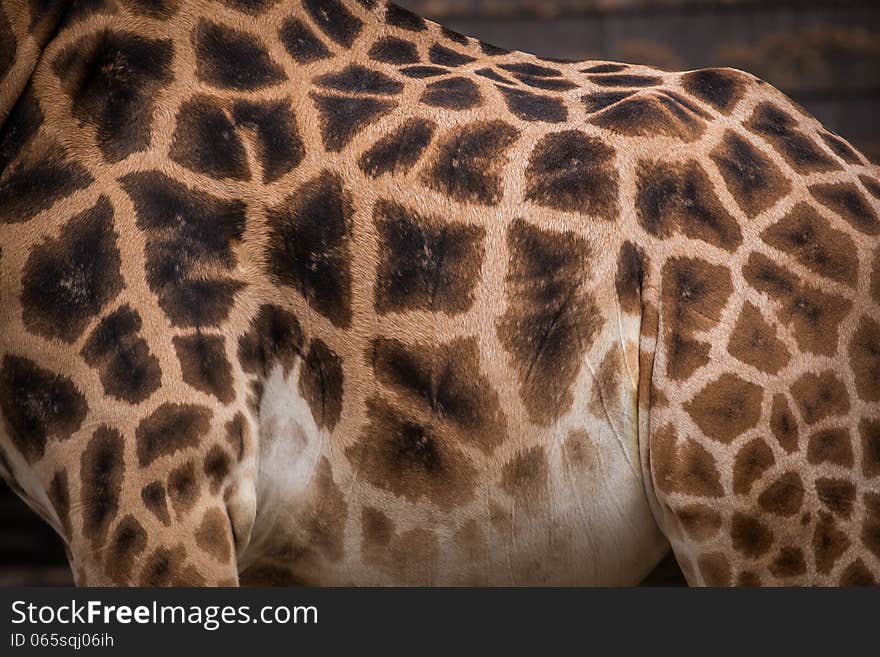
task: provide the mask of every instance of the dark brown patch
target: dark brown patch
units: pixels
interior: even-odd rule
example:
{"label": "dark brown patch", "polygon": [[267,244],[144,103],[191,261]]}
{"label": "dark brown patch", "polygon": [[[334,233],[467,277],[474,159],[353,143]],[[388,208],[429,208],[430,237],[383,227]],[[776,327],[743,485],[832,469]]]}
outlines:
{"label": "dark brown patch", "polygon": [[232,465],[231,459],[228,453],[219,445],[213,445],[206,454],[203,465],[203,471],[209,483],[210,490],[212,494],[217,494],[231,471]]}
{"label": "dark brown patch", "polygon": [[854,458],[852,447],[852,442],[849,430],[842,428],[834,428],[817,431],[808,437],[807,461],[814,465],[825,463],[842,466],[848,468],[853,468]]}
{"label": "dark brown patch", "polygon": [[431,417],[431,424],[446,436],[476,447],[489,455],[506,437],[506,419],[501,409],[498,396],[488,378],[482,374],[479,348],[475,338],[460,339],[441,345],[418,344],[408,347],[400,341],[380,338],[375,340],[368,358],[378,381],[397,395],[397,400],[415,415]]}
{"label": "dark brown patch", "polygon": [[880,494],[869,492],[864,494],[865,518],[860,536],[861,541],[866,548],[874,555],[875,559],[880,560]]}
{"label": "dark brown patch", "polygon": [[654,433],[651,440],[651,466],[654,481],[660,490],[669,493],[679,492],[700,497],[711,497],[718,498],[724,496],[724,490],[721,484],[719,472],[712,454],[691,438],[679,440],[672,425],[667,425]]}
{"label": "dark brown patch", "polygon": [[630,241],[622,243],[618,256],[615,278],[615,287],[622,310],[627,313],[637,313],[641,308],[642,291],[645,284],[648,270],[647,258],[643,250]]}
{"label": "dark brown patch", "polygon": [[754,217],[770,207],[790,191],[791,185],[769,158],[736,133],[728,130],[720,144],[711,152],[710,156],[717,166],[732,196],[748,216]]}
{"label": "dark brown patch", "polygon": [[297,356],[303,352],[303,334],[299,323],[293,314],[274,305],[264,304],[251,321],[249,329],[238,341],[238,356],[242,369],[249,373],[268,377],[274,365],[280,364],[286,374],[291,370]]}
{"label": "dark brown patch", "polygon": [[420,421],[404,410],[384,400],[372,398],[367,401],[367,424],[357,441],[344,450],[354,471],[366,482],[412,502],[426,499],[445,511],[449,511],[473,498],[477,471],[467,456],[454,445],[454,439],[441,429]]}
{"label": "dark brown patch", "polygon": [[742,234],[737,222],[721,204],[705,171],[697,161],[691,160],[684,164],[640,162],[637,173],[637,190],[636,208],[641,225],[650,233],[658,237],[669,237],[677,232],[693,239],[698,239],[731,252],[742,243]]}
{"label": "dark brown patch", "polygon": [[715,509],[707,505],[694,503],[677,508],[674,512],[688,537],[698,542],[704,542],[715,536],[721,528],[722,522],[721,514]]}
{"label": "dark brown patch", "polygon": [[728,344],[729,353],[739,360],[769,374],[775,374],[789,363],[791,356],[788,350],[778,337],[776,329],[766,321],[760,311],[753,304],[746,302],[741,311]]}
{"label": "dark brown patch", "polygon": [[220,508],[212,507],[205,512],[198,528],[195,532],[196,545],[221,563],[225,564],[230,562],[233,552],[230,525],[227,515]]}
{"label": "dark brown patch", "polygon": [[105,556],[105,570],[112,581],[119,585],[131,584],[131,571],[139,556],[147,547],[147,533],[139,521],[133,515],[126,515],[119,523],[114,532]]}
{"label": "dark brown patch", "polygon": [[142,487],[141,494],[141,498],[144,505],[151,512],[165,525],[170,525],[170,516],[168,511],[166,491],[163,483],[159,481],[154,481]]}
{"label": "dark brown patch", "polygon": [[777,316],[782,323],[789,326],[800,348],[811,353],[833,356],[837,352],[838,331],[841,323],[848,313],[852,305],[851,301],[843,297],[828,294],[803,282],[800,278],[787,269],[777,264],[761,253],[752,252],[743,270],[744,279],[755,289],[768,294],[777,304]]}
{"label": "dark brown patch", "polygon": [[497,321],[497,333],[502,345],[511,354],[518,374],[520,396],[533,422],[548,425],[569,408],[573,400],[571,389],[583,365],[582,359],[601,327],[604,320],[589,289],[591,249],[586,242],[575,234],[541,230],[522,219],[515,219],[508,232],[507,241],[510,257],[506,281],[508,302],[506,313]]}
{"label": "dark brown patch", "polygon": [[761,521],[754,517],[740,512],[735,512],[732,519],[731,532],[733,548],[746,557],[753,559],[760,557],[769,550],[773,542],[773,534]]}
{"label": "dark brown patch", "polygon": [[712,265],[700,259],[683,257],[672,257],[663,264],[661,300],[664,308],[663,339],[667,354],[667,374],[672,380],[681,381],[687,379],[698,369],[708,363],[710,344],[694,337],[694,332],[711,330],[717,323],[728,299],[733,291],[730,272],[725,266]]}
{"label": "dark brown patch", "polygon": [[862,160],[856,151],[844,140],[838,136],[829,132],[824,131],[820,131],[819,135],[826,145],[831,150],[848,164],[862,164]]}
{"label": "dark brown patch", "polygon": [[186,101],[180,106],[176,119],[176,124],[169,154],[173,160],[192,171],[218,179],[250,180],[251,176],[244,144],[237,132],[228,111],[222,107],[212,98],[205,96],[197,96]]}
{"label": "dark brown patch", "polygon": [[354,97],[320,94],[313,92],[309,95],[314,101],[319,113],[323,142],[326,149],[332,152],[340,152],[363,130],[388,114],[397,106],[397,102],[369,97]]}
{"label": "dark brown patch", "polygon": [[880,401],[880,323],[865,314],[860,320],[848,347],[849,361],[855,381],[856,390],[861,399],[868,402],[875,402]]}
{"label": "dark brown patch", "polygon": [[702,578],[706,586],[713,587],[725,587],[731,585],[731,572],[730,565],[727,558],[724,554],[716,552],[716,553],[703,554],[698,558],[697,563]]}
{"label": "dark brown patch", "polygon": [[198,483],[198,473],[194,461],[189,460],[170,471],[167,481],[167,494],[178,521],[194,506],[200,494]]}
{"label": "dark brown patch", "polygon": [[859,265],[854,242],[846,233],[833,229],[827,221],[807,203],[798,203],[784,218],[764,230],[761,234],[763,241],[786,254],[790,255],[807,268],[823,276],[854,287],[857,282]]}
{"label": "dark brown patch", "polygon": [[779,444],[786,452],[791,453],[798,450],[799,446],[799,430],[796,419],[790,408],[788,401],[784,394],[778,393],[773,398],[770,422],[771,431]]}
{"label": "dark brown patch", "polygon": [[880,235],[880,220],[874,210],[859,190],[856,185],[849,183],[822,183],[810,186],[809,190],[816,199],[838,215],[858,231],[870,235]]}
{"label": "dark brown patch", "polygon": [[758,498],[758,505],[766,512],[782,516],[790,516],[795,514],[800,510],[804,496],[804,485],[800,476],[795,472],[788,471],[780,475],[762,491]]}
{"label": "dark brown patch", "polygon": [[542,206],[599,217],[609,221],[616,219],[619,211],[617,199],[618,176],[613,166],[615,150],[596,138],[578,130],[568,130],[549,134],[538,141],[530,156],[528,166],[525,172],[526,182],[525,198]]}
{"label": "dark brown patch", "polygon": [[69,542],[72,541],[71,521],[70,514],[70,494],[67,471],[63,469],[56,471],[49,485],[47,492],[48,497],[59,519],[63,533],[63,537]]}
{"label": "dark brown patch", "polygon": [[84,397],[69,378],[37,366],[33,361],[19,356],[5,355],[0,368],[0,408],[11,442],[30,464],[42,459],[49,439],[67,440],[79,429],[87,414],[88,406]]}
{"label": "dark brown patch", "polygon": [[175,336],[172,341],[180,363],[183,380],[195,389],[214,396],[226,405],[235,399],[231,367],[226,356],[224,336],[204,334],[200,332],[191,335]]}
{"label": "dark brown patch", "polygon": [[321,340],[316,338],[312,340],[300,371],[299,388],[300,393],[307,402],[317,426],[333,431],[342,413],[343,391],[343,377],[342,360]]}
{"label": "dark brown patch", "polygon": [[772,451],[763,438],[758,437],[750,440],[738,451],[734,461],[733,472],[733,490],[738,495],[748,495],[753,484],[770,468],[776,463]]}
{"label": "dark brown patch", "polygon": [[675,92],[659,90],[651,90],[622,100],[589,117],[589,122],[616,133],[631,137],[667,137],[686,142],[693,142],[700,138],[705,131],[707,114]]}
{"label": "dark brown patch", "polygon": [[473,108],[481,104],[483,99],[478,86],[473,80],[463,77],[452,77],[429,83],[420,97],[420,102],[433,107],[438,107],[453,110],[465,110]]}
{"label": "dark brown patch", "polygon": [[126,304],[122,306],[103,319],[93,331],[81,350],[81,354],[88,365],[98,370],[104,391],[107,395],[135,404],[145,400],[161,386],[161,371],[158,360],[150,351],[148,344],[140,334],[142,322],[139,314]]}
{"label": "dark brown patch", "polygon": [[761,416],[761,405],[763,397],[763,390],[760,386],[744,380],[735,374],[725,373],[703,387],[684,407],[690,416],[704,434],[723,443],[729,444],[738,436],[757,425]]}
{"label": "dark brown patch", "polygon": [[483,242],[486,234],[483,228],[420,214],[396,203],[381,201],[374,206],[373,219],[379,235],[379,263],[375,281],[374,306],[380,314],[418,310],[441,312],[452,315],[466,312],[473,304],[484,254]]}
{"label": "dark brown patch", "polygon": [[770,565],[769,570],[775,577],[782,578],[794,577],[805,574],[807,569],[802,549],[789,546],[784,546]]}
{"label": "dark brown patch", "polygon": [[829,574],[836,562],[846,551],[851,543],[847,536],[837,526],[832,516],[826,513],[820,513],[820,518],[815,527],[812,543],[813,552],[817,571],[822,574]]}
{"label": "dark brown patch", "polygon": [[681,82],[686,91],[713,106],[728,115],[745,93],[747,86],[747,79],[741,74],[733,70],[722,68],[708,68],[687,73],[681,76]]}
{"label": "dark brown patch", "polygon": [[205,581],[191,565],[187,564],[187,552],[182,544],[175,547],[160,546],[155,549],[146,560],[138,578],[138,586],[149,587],[163,587],[204,586]]}
{"label": "dark brown patch", "polygon": [[90,540],[92,547],[97,549],[103,545],[107,530],[118,512],[124,472],[124,442],[122,436],[114,429],[102,425],[95,430],[80,458],[80,477],[81,485],[80,500],[84,534]]}
{"label": "dark brown patch", "polygon": [[862,559],[858,558],[845,569],[842,573],[839,582],[840,586],[848,587],[863,586],[876,586],[877,582],[874,576],[867,567]]}
{"label": "dark brown patch", "polygon": [[803,174],[841,170],[840,165],[823,151],[815,141],[798,129],[798,122],[789,114],[771,103],[764,102],[756,106],[750,118],[743,125],[748,129],[758,134],[771,144],[796,171]]}
{"label": "dark brown patch", "polygon": [[418,118],[410,118],[393,132],[382,137],[358,159],[358,166],[368,175],[374,178],[386,174],[396,174],[408,172],[416,163],[425,151],[433,136],[436,124],[430,120]]}
{"label": "dark brown patch", "polygon": [[804,374],[795,381],[791,388],[791,394],[799,408],[803,419],[808,424],[814,424],[828,417],[847,415],[850,409],[850,404],[845,384],[840,380],[832,370],[827,370],[819,374],[811,373]]}
{"label": "dark brown patch", "polygon": [[546,496],[549,483],[549,470],[547,458],[544,448],[540,446],[536,446],[520,451],[504,464],[501,475],[501,487],[507,494],[528,505],[540,503]]}
{"label": "dark brown patch", "polygon": [[351,267],[349,245],[351,239],[353,209],[351,195],[344,187],[341,176],[325,169],[303,185],[280,204],[267,212],[270,230],[266,248],[266,256],[271,274],[277,282],[294,288],[305,297],[311,307],[331,321],[336,326],[344,328],[349,326],[351,319]]}
{"label": "dark brown patch", "polygon": [[446,194],[459,201],[485,205],[495,205],[500,202],[503,191],[503,173],[507,165],[507,153],[518,135],[518,131],[507,123],[496,120],[473,122],[447,133],[438,146],[438,152],[434,163],[423,171],[422,180],[428,187]]}
{"label": "dark brown patch", "polygon": [[117,245],[117,234],[113,227],[114,209],[106,196],[101,196],[93,207],[75,216],[62,227],[57,238],[46,237],[30,251],[22,273],[22,287],[21,298],[23,323],[31,331],[49,338],[58,338],[72,344],[85,328],[122,289],[121,260]]}
{"label": "dark brown patch", "polygon": [[864,475],[868,478],[880,476],[880,420],[865,418],[859,423],[859,430],[861,438],[862,468]]}
{"label": "dark brown patch", "polygon": [[833,513],[848,519],[851,515],[856,495],[856,486],[852,481],[845,479],[821,477],[815,480],[816,493],[819,500],[827,509]]}
{"label": "dark brown patch", "polygon": [[197,445],[201,437],[207,433],[210,428],[212,412],[204,406],[188,404],[164,403],[140,422],[135,432],[139,465],[145,468],[157,459]]}

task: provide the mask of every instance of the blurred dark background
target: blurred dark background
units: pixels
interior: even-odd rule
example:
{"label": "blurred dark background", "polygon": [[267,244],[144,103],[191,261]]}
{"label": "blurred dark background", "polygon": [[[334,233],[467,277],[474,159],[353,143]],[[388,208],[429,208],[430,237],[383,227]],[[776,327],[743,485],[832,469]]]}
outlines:
{"label": "blurred dark background", "polygon": [[[455,30],[501,46],[547,57],[574,59],[591,58],[649,64],[667,69],[688,69],[712,66],[731,66],[749,71],[778,87],[818,117],[827,127],[846,138],[876,163],[880,159],[880,0],[396,0],[402,5]],[[0,483],[0,585],[25,584],[61,584],[70,582],[61,542],[50,529]],[[669,558],[650,576],[648,583],[667,586],[684,583],[673,559]]]}

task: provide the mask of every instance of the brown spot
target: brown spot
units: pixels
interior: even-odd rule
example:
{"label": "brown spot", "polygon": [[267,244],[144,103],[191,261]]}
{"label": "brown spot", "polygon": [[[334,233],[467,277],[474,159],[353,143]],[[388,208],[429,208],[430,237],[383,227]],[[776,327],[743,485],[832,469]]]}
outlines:
{"label": "brown spot", "polygon": [[637,313],[641,307],[642,290],[645,284],[648,269],[646,256],[643,250],[630,241],[622,243],[618,256],[615,280],[616,291],[623,311],[629,313]]}
{"label": "brown spot", "polygon": [[828,417],[847,415],[850,409],[849,399],[844,383],[836,376],[832,370],[827,370],[821,374],[807,373],[798,378],[791,388],[791,393],[800,409],[803,420],[808,424],[814,424]]}
{"label": "brown spot", "polygon": [[396,340],[377,338],[367,357],[379,382],[397,395],[398,402],[404,405],[416,416],[430,417],[433,424],[447,436],[463,443],[471,445],[489,454],[506,439],[507,423],[496,392],[490,380],[482,373],[479,347],[475,338],[458,339],[446,344],[435,345],[420,343],[410,346]]}
{"label": "brown spot", "polygon": [[651,440],[651,466],[654,481],[659,489],[668,493],[680,492],[701,497],[721,497],[724,493],[717,467],[711,453],[694,440],[689,438],[678,440],[675,430],[671,424],[655,432]]}
{"label": "brown spot", "polygon": [[181,367],[183,380],[193,388],[214,396],[226,405],[235,398],[231,368],[226,356],[224,337],[219,335],[207,335],[200,332],[189,336],[176,336],[172,339]]}
{"label": "brown spot", "polygon": [[858,558],[845,569],[842,573],[838,584],[845,587],[866,586],[876,586],[877,582],[874,576],[862,560]]}
{"label": "brown spot", "polygon": [[844,479],[823,477],[815,480],[816,491],[819,501],[832,512],[845,518],[849,518],[853,509],[856,493],[856,488],[852,481]]}
{"label": "brown spot", "polygon": [[858,275],[858,261],[856,247],[852,239],[845,233],[836,229],[809,204],[800,202],[780,220],[762,231],[761,238],[766,243],[784,253],[792,256],[800,263],[809,269],[830,279],[852,286],[856,286]]}
{"label": "brown spot", "polygon": [[756,437],[745,444],[738,452],[735,458],[733,470],[733,484],[734,492],[738,495],[747,495],[750,491],[753,484],[771,467],[776,463],[772,451],[763,438]]}
{"label": "brown spot", "polygon": [[684,408],[704,434],[723,443],[729,443],[741,434],[757,425],[761,416],[761,404],[763,396],[763,390],[760,386],[744,380],[735,374],[725,373],[702,388],[693,399],[685,404]]}
{"label": "brown spot", "polygon": [[880,324],[868,315],[862,317],[849,345],[848,353],[858,395],[863,401],[874,402],[880,401]]}
{"label": "brown spot", "polygon": [[568,434],[563,444],[564,453],[565,457],[574,469],[578,471],[585,470],[590,470],[598,465],[596,447],[595,443],[587,431],[583,429],[572,429]]}
{"label": "brown spot", "polygon": [[203,471],[209,482],[211,493],[216,494],[225,481],[231,470],[231,459],[227,452],[219,445],[213,445],[205,456],[203,467]]}
{"label": "brown spot", "polygon": [[317,425],[332,431],[339,420],[342,411],[343,391],[343,378],[342,361],[324,342],[317,338],[312,341],[300,372],[299,387],[300,393],[307,402]]}
{"label": "brown spot", "polygon": [[784,394],[778,393],[773,398],[770,422],[771,431],[779,444],[786,452],[791,453],[798,450],[799,436],[799,431],[796,418],[790,409],[788,401]]}
{"label": "brown spot", "polygon": [[200,493],[197,480],[197,471],[194,462],[190,460],[172,470],[168,475],[167,488],[167,493],[178,519],[179,519],[194,506]]}
{"label": "brown spot", "polygon": [[880,475],[880,420],[876,420],[865,418],[859,423],[859,430],[861,438],[862,470],[866,478],[872,478]]}
{"label": "brown spot", "polygon": [[141,571],[138,582],[140,586],[149,587],[168,587],[203,586],[205,581],[192,566],[187,564],[187,554],[184,545],[178,545],[174,547],[159,546],[148,557]]}
{"label": "brown spot", "polygon": [[663,266],[661,300],[664,310],[663,335],[666,348],[667,375],[677,382],[688,378],[698,369],[708,363],[710,345],[706,342],[696,339],[693,334],[699,331],[708,331],[718,323],[722,311],[733,290],[730,272],[727,267],[710,264],[700,259],[681,257],[667,259]]}
{"label": "brown spot", "polygon": [[220,509],[214,506],[206,511],[199,526],[196,530],[195,535],[196,545],[222,563],[229,563],[232,556],[232,543],[230,525],[227,515]]}
{"label": "brown spot", "polygon": [[476,471],[469,458],[453,444],[454,439],[446,432],[430,423],[421,422],[402,409],[378,398],[372,398],[367,401],[367,417],[369,421],[357,441],[344,450],[353,470],[368,483],[414,502],[426,498],[447,512],[473,498]]}
{"label": "brown spot", "polygon": [[707,114],[682,96],[674,92],[663,90],[652,90],[622,100],[591,116],[589,120],[596,125],[616,133],[631,137],[642,136],[655,136],[670,137],[681,141],[692,142],[700,138],[705,131]]}
{"label": "brown spot", "polygon": [[791,185],[769,158],[753,146],[744,138],[728,130],[720,144],[711,152],[710,156],[717,166],[731,194],[748,216],[754,217],[765,211],[790,191]]}
{"label": "brown spot", "polygon": [[742,74],[730,69],[720,68],[707,68],[685,73],[681,78],[682,87],[691,94],[713,106],[724,113],[729,114],[733,108],[744,95],[748,85],[748,79]]}
{"label": "brown spot", "polygon": [[815,432],[808,438],[807,458],[808,462],[814,465],[822,463],[829,463],[849,468],[853,467],[854,461],[851,438],[849,431],[843,428],[833,428]]}
{"label": "brown spot", "polygon": [[880,221],[875,211],[855,185],[850,183],[824,183],[811,185],[809,189],[815,198],[838,215],[853,227],[863,233],[870,235],[880,234]]}
{"label": "brown spot", "polygon": [[721,514],[716,509],[704,504],[691,504],[675,509],[675,514],[688,536],[695,541],[702,542],[710,539],[716,535],[720,529],[722,522]]}
{"label": "brown spot", "polygon": [[864,498],[865,510],[865,518],[860,538],[865,547],[873,554],[876,559],[880,560],[880,494],[874,493],[865,493]]}
{"label": "brown spot", "polygon": [[717,552],[715,553],[704,554],[699,557],[697,562],[700,573],[706,586],[715,587],[723,587],[730,586],[731,582],[731,572],[730,565],[724,554]]}
{"label": "brown spot", "polygon": [[838,529],[832,516],[826,513],[821,513],[815,528],[812,544],[817,571],[822,574],[829,574],[835,563],[846,551],[850,544],[849,540],[843,532]]}
{"label": "brown spot", "polygon": [[735,512],[732,519],[731,536],[733,548],[748,558],[758,558],[769,550],[773,542],[773,535],[766,525],[753,516],[739,512]]}
{"label": "brown spot", "polygon": [[791,356],[784,344],[778,337],[776,329],[766,321],[760,311],[753,304],[746,302],[743,307],[728,343],[728,351],[737,359],[769,374],[775,374],[789,363]]}
{"label": "brown spot", "polygon": [[804,485],[800,476],[795,472],[785,472],[778,477],[768,486],[762,492],[758,498],[758,503],[762,510],[781,516],[790,516],[795,514],[800,510],[804,495]]}
{"label": "brown spot", "polygon": [[117,526],[107,550],[105,560],[105,570],[112,581],[119,585],[131,585],[131,571],[134,564],[147,545],[147,533],[139,521],[132,515],[126,515]]}
{"label": "brown spot", "polygon": [[768,295],[777,302],[777,316],[783,324],[789,326],[800,348],[811,353],[831,356],[837,352],[838,328],[853,304],[844,297],[830,295],[804,283],[800,278],[785,268],[777,264],[761,253],[752,252],[743,270],[744,277],[753,288]]}
{"label": "brown spot", "polygon": [[374,206],[373,219],[379,234],[379,262],[374,288],[376,310],[382,314],[415,310],[442,312],[452,315],[466,312],[473,304],[484,254],[485,230],[481,227],[450,221],[444,218],[421,214],[396,203],[381,201]]}
{"label": "brown spot", "polygon": [[154,481],[142,487],[141,494],[141,498],[145,507],[149,510],[165,525],[170,525],[170,517],[167,505],[167,499],[165,487],[163,483],[159,481]]}
{"label": "brown spot", "polygon": [[135,432],[138,460],[141,467],[146,467],[158,458],[175,453],[198,444],[199,440],[210,428],[212,412],[204,406],[186,404],[164,403],[140,422]]}
{"label": "brown spot", "polygon": [[519,452],[502,467],[501,487],[506,493],[520,501],[530,504],[539,502],[546,497],[548,485],[549,473],[547,458],[544,448],[539,445]]}
{"label": "brown spot", "polygon": [[638,164],[636,209],[640,224],[651,234],[658,237],[669,237],[677,232],[693,239],[697,239],[732,252],[742,243],[742,235],[738,223],[721,204],[705,171],[697,161],[691,160],[683,164],[655,163],[643,161]]}
{"label": "brown spot", "polygon": [[80,458],[80,481],[82,482],[80,495],[81,511],[83,519],[83,532],[90,540],[93,548],[100,548],[104,543],[106,533],[118,510],[125,468],[124,461],[124,442],[120,432],[103,425],[95,430]]}
{"label": "brown spot", "polygon": [[779,578],[795,577],[806,573],[806,563],[804,559],[803,551],[799,548],[788,546],[783,546],[769,568],[772,574]]}
{"label": "brown spot", "polygon": [[422,179],[427,186],[460,201],[484,205],[495,205],[500,202],[503,191],[503,174],[507,164],[507,152],[518,136],[518,131],[507,123],[497,120],[473,122],[448,133],[441,140],[434,163],[423,172]]}
{"label": "brown spot", "polygon": [[[70,519],[70,494],[67,474],[67,470],[61,469],[55,473],[50,483],[47,493],[50,501],[59,519],[63,532],[63,536],[68,542],[72,540],[71,524]],[[9,472],[10,479],[12,476],[11,468],[6,468]]]}
{"label": "brown spot", "polygon": [[592,389],[588,407],[591,412],[599,417],[606,416],[611,423],[613,417],[619,417],[621,406],[621,373],[625,370],[619,344],[614,342],[608,350],[593,375]]}
{"label": "brown spot", "polygon": [[525,198],[542,206],[601,218],[609,221],[615,219],[618,213],[617,187],[618,176],[614,166],[614,150],[598,138],[577,130],[568,130],[549,134],[540,139],[532,151],[525,173]]}
{"label": "brown spot", "polygon": [[761,136],[775,148],[795,171],[802,174],[840,170],[840,165],[820,148],[816,142],[799,129],[797,120],[777,106],[767,102],[761,102],[754,110],[750,118],[743,125],[748,129]]}
{"label": "brown spot", "polygon": [[497,321],[497,332],[501,344],[511,355],[518,374],[520,396],[532,422],[548,426],[570,407],[573,401],[572,387],[583,365],[583,357],[604,322],[589,285],[591,249],[585,241],[573,233],[541,230],[522,219],[516,219],[509,230],[507,240],[510,256],[506,282],[508,300],[506,313]]}
{"label": "brown spot", "polygon": [[762,586],[762,581],[759,575],[750,571],[744,571],[739,574],[737,581],[737,587],[758,587]]}

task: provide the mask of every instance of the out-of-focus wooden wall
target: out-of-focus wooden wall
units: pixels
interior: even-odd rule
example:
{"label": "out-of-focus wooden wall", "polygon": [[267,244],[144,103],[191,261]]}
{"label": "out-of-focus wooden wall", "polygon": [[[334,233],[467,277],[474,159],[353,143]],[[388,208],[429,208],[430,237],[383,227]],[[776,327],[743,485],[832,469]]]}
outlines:
{"label": "out-of-focus wooden wall", "polygon": [[833,130],[848,139],[876,163],[880,163],[880,0],[397,0],[402,5],[462,33],[475,36],[499,46],[530,52],[540,56],[576,59],[590,58],[649,64],[674,71],[711,66],[730,66],[752,72],[785,92]]}

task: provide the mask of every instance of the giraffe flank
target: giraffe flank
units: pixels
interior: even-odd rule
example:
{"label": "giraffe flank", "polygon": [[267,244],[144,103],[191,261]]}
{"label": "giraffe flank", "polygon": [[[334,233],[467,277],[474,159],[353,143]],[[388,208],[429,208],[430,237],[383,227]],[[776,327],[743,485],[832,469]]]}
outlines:
{"label": "giraffe flank", "polygon": [[880,185],[877,168],[769,85],[729,68],[675,73],[616,63],[549,61],[483,44],[376,0],[74,0],[0,0],[0,470],[9,483],[64,539],[78,584],[634,584],[650,570],[671,544],[690,584],[869,584],[880,580]]}

